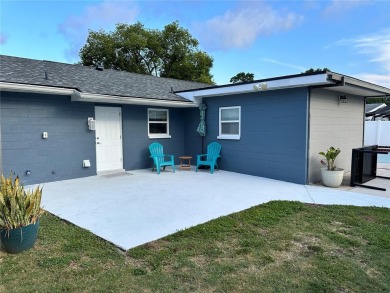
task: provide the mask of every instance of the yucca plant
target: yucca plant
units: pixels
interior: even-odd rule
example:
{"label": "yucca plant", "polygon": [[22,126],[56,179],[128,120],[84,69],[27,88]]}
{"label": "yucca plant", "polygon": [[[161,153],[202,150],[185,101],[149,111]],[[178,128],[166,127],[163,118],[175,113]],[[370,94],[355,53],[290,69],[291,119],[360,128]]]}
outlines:
{"label": "yucca plant", "polygon": [[26,226],[31,224],[35,224],[43,213],[43,209],[41,208],[42,188],[39,186],[32,190],[25,191],[23,184],[21,184],[18,177],[13,179],[12,173],[9,178],[5,178],[2,174],[0,185],[0,230],[10,230]]}
{"label": "yucca plant", "polygon": [[328,170],[332,171],[336,170],[335,160],[336,158],[339,154],[341,152],[339,148],[335,149],[332,145],[327,151],[326,153],[322,152],[318,153],[321,155],[325,157],[327,162],[327,163],[321,160],[321,162],[323,165],[327,165],[328,169]]}

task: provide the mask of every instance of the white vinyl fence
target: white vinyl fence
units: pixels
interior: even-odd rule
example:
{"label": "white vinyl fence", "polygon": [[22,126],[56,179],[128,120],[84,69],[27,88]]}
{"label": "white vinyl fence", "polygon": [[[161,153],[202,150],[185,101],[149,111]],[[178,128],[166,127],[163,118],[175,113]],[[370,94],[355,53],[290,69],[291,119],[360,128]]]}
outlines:
{"label": "white vinyl fence", "polygon": [[386,146],[390,146],[390,121],[365,121],[364,143],[364,145],[373,145]]}

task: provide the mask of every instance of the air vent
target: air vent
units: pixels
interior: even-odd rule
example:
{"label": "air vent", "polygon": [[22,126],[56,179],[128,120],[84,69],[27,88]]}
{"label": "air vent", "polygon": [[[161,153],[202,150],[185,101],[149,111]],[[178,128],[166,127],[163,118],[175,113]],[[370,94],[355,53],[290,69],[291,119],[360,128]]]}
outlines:
{"label": "air vent", "polygon": [[97,63],[96,66],[96,70],[101,71],[105,70],[104,69],[104,67],[103,63]]}

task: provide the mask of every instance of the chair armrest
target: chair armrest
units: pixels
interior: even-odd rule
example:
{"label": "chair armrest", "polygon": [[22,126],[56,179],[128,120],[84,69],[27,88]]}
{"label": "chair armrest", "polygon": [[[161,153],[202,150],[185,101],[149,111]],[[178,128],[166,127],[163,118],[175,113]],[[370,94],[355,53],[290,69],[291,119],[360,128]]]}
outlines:
{"label": "chair armrest", "polygon": [[196,156],[199,158],[200,158],[205,156],[207,156],[207,154],[201,154]]}
{"label": "chair armrest", "polygon": [[213,156],[213,161],[216,162],[218,158],[222,157],[219,155],[214,157]]}
{"label": "chair armrest", "polygon": [[151,155],[150,158],[155,158],[164,157],[164,155]]}

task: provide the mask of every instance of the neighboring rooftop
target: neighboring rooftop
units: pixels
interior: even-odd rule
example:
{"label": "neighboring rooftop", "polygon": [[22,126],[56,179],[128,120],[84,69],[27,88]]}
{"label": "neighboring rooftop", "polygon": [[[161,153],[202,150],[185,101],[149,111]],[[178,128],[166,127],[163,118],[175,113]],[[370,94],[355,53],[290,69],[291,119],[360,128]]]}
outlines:
{"label": "neighboring rooftop", "polygon": [[390,106],[385,105],[385,106],[374,111],[367,113],[366,111],[366,117],[372,117],[374,121],[375,120],[378,118],[390,118]]}
{"label": "neighboring rooftop", "polygon": [[172,92],[193,89],[204,88],[211,85],[201,83],[158,77],[115,70],[105,69],[101,71],[94,67],[84,66],[76,64],[69,64],[42,60],[36,60],[10,56],[0,55],[0,82],[28,85],[55,87],[74,89],[82,93],[103,95],[125,97],[184,102],[189,102],[188,100]]}
{"label": "neighboring rooftop", "polygon": [[365,110],[366,114],[377,111],[378,110],[386,106],[386,104],[384,103],[374,103],[370,104],[366,104],[366,106]]}

